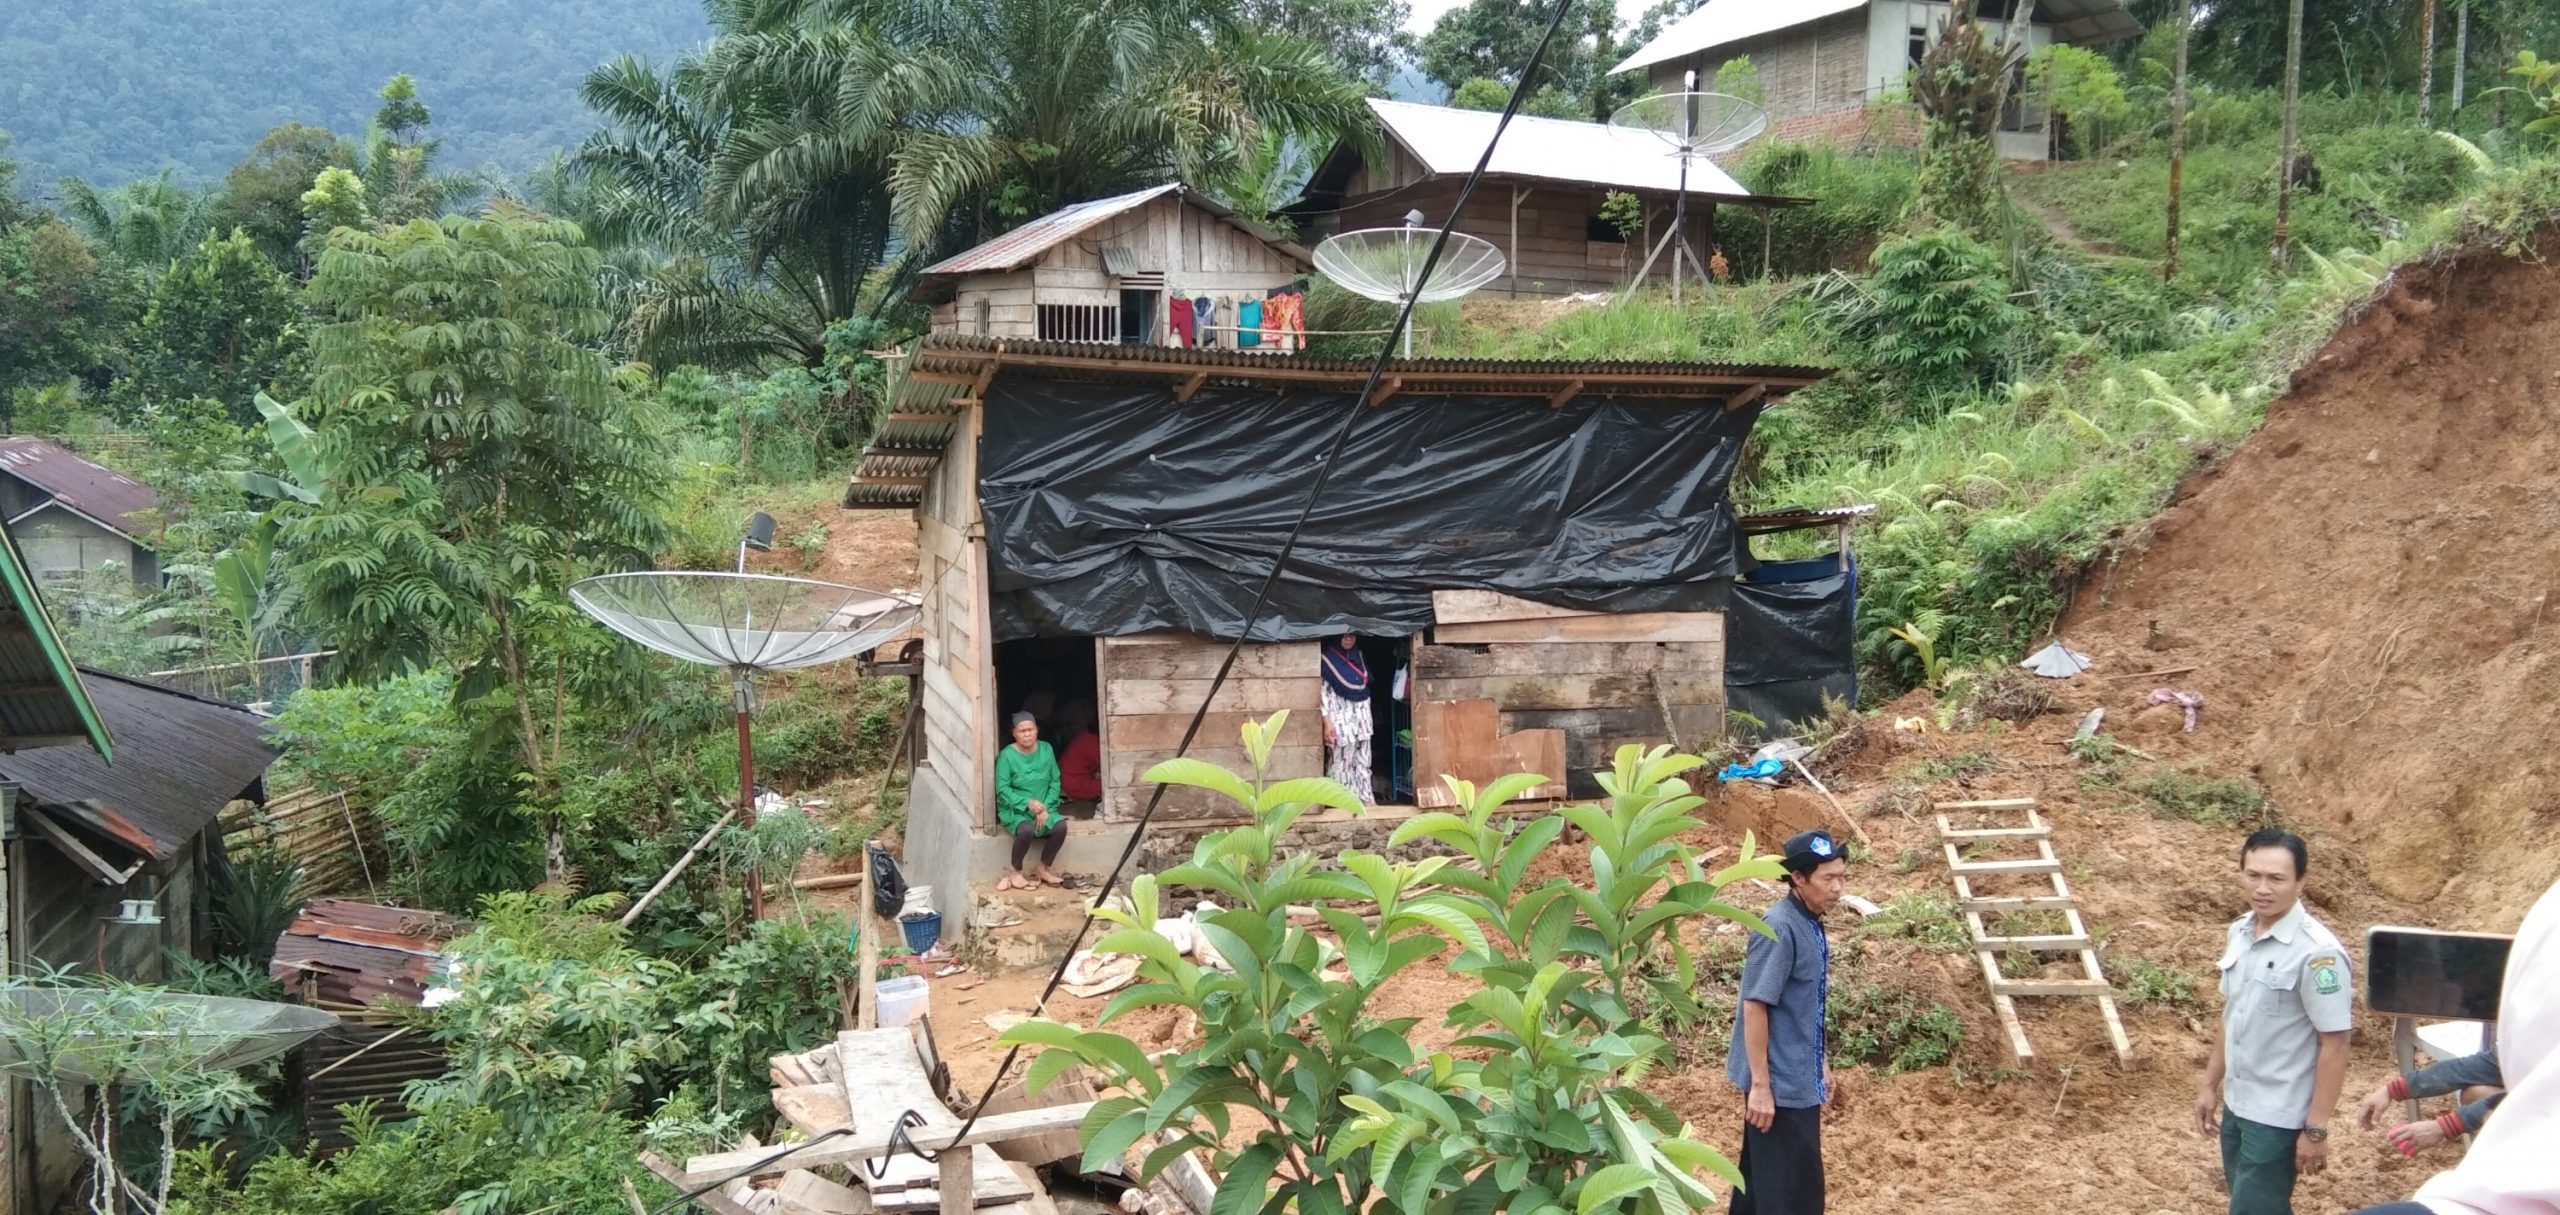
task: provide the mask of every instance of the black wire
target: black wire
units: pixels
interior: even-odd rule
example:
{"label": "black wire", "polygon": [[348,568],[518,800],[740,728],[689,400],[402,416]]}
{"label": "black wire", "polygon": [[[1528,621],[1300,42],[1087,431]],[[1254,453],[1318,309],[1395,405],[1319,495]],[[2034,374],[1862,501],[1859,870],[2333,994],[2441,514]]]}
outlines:
{"label": "black wire", "polygon": [[[1281,578],[1298,541],[1372,397],[1419,302],[1417,297],[1406,299],[1382,341],[1360,392],[1347,403],[1342,423],[1317,469],[1316,478],[1266,577],[1238,638],[1232,643],[1176,748],[1176,758],[1186,754]],[[1449,241],[1455,224],[1489,166],[1502,134],[1520,110],[1554,37],[1576,0],[1557,0],[1556,8],[1502,110],[1493,133],[1435,237],[1417,283],[1428,282]],[[1112,870],[1098,890],[1086,916],[1035,1003],[1033,1017],[1040,1016],[1095,919],[1089,912],[1104,905],[1138,850],[1169,786],[1157,785]],[[1016,1061],[1023,1047],[1011,1047],[951,1142],[967,1134]]]}
{"label": "black wire", "polygon": [[758,1159],[746,1167],[681,1194],[655,1208],[649,1215],[664,1215],[710,1191],[765,1170],[771,1163],[837,1137],[853,1134],[855,1129],[849,1125],[826,1131],[810,1139],[789,1145]]}
{"label": "black wire", "polygon": [[[1258,593],[1239,637],[1232,642],[1176,748],[1176,757],[1186,754],[1281,578],[1316,505],[1388,365],[1419,301],[1408,297],[1384,337],[1360,392],[1346,405],[1343,420],[1317,469],[1316,477]],[[1444,252],[1458,218],[1486,172],[1504,131],[1520,110],[1547,51],[1575,0],[1557,0],[1557,6],[1499,116],[1495,130],[1437,233],[1417,282],[1427,282]],[[1169,786],[1159,784],[1151,795],[1120,856],[1097,891],[1085,917],[1035,1003],[1032,1015],[1037,1018],[1063,981],[1064,973],[1094,921],[1090,912],[1104,905],[1136,854]],[[692,1190],[650,1213],[660,1215],[700,1195],[815,1144],[851,1132],[849,1127],[835,1129],[771,1154],[744,1169]],[[957,1131],[945,1143],[944,1152],[961,1145],[1020,1055],[1021,1045],[1011,1047]],[[864,1166],[875,1178],[885,1174],[885,1161],[903,1150],[931,1163],[942,1153],[928,1154],[905,1133],[908,1127],[926,1125],[920,1113],[911,1109],[902,1112],[887,1154]]]}

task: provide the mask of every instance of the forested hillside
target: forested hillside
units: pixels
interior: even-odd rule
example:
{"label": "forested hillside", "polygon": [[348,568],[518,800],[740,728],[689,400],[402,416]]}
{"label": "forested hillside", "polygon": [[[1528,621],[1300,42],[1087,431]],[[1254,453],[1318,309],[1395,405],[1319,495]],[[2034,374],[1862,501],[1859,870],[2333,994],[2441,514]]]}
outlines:
{"label": "forested hillside", "polygon": [[361,133],[384,79],[410,73],[434,104],[449,166],[523,171],[576,144],[594,124],[577,97],[577,85],[589,70],[621,53],[668,59],[708,36],[700,5],[684,0],[450,0],[429,6],[353,0],[12,0],[0,6],[0,129],[12,134],[26,189],[47,196],[62,175],[117,182],[175,166],[182,180],[216,179],[271,127],[291,122]]}

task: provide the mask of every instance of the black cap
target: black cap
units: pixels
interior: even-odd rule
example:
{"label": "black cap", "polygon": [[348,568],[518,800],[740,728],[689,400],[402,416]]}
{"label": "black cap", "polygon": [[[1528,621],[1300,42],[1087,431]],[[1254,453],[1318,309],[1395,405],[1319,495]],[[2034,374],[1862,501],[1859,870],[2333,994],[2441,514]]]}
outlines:
{"label": "black cap", "polygon": [[1845,856],[1834,839],[1826,831],[1812,830],[1799,833],[1786,840],[1783,847],[1782,864],[1785,869],[1800,873],[1809,873],[1825,862],[1837,859],[1845,860]]}

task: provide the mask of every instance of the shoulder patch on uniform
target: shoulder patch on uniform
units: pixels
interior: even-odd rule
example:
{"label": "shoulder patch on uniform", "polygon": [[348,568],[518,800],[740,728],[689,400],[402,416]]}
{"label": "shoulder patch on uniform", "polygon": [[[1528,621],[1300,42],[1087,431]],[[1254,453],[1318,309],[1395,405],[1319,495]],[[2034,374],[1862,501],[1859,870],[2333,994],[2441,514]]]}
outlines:
{"label": "shoulder patch on uniform", "polygon": [[2311,974],[2315,991],[2322,995],[2337,994],[2341,989],[2341,980],[2337,961],[2333,956],[2314,960],[2311,969]]}

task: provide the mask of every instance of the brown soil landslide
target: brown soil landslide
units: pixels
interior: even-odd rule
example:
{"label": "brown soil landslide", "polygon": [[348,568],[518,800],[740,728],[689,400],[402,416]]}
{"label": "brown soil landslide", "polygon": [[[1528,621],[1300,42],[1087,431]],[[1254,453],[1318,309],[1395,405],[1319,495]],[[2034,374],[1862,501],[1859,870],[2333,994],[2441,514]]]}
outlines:
{"label": "brown soil landslide", "polygon": [[[2365,878],[2384,896],[2506,932],[2560,871],[2560,616],[2549,609],[2560,584],[2560,271],[2547,262],[2482,256],[2403,270],[2365,315],[2347,326],[2272,408],[2266,427],[2218,469],[2191,482],[2141,552],[2084,586],[2061,632],[2120,672],[2195,665],[2169,682],[2205,693],[2220,765],[2257,775],[2288,822],[2320,830],[2361,857]],[[2118,680],[2127,715],[2150,685]]]}

